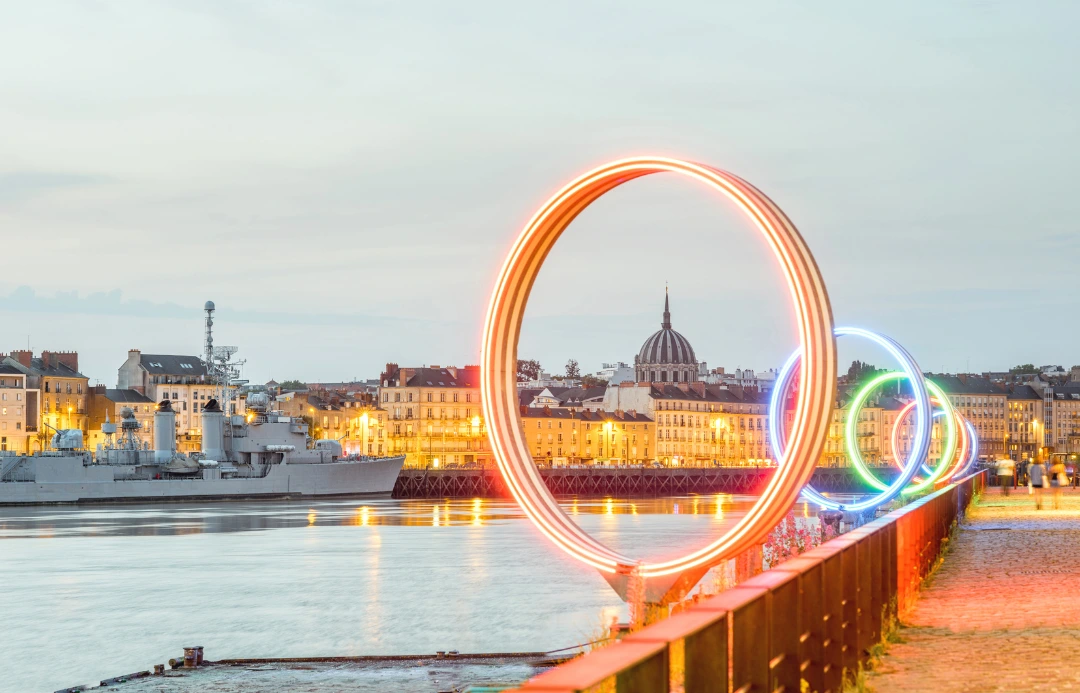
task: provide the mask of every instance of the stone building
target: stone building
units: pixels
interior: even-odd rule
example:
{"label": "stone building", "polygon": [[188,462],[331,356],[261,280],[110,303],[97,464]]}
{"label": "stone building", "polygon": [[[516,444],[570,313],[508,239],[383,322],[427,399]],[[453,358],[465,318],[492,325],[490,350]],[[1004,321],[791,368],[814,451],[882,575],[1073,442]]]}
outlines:
{"label": "stone building", "polygon": [[[0,363],[13,367],[27,376],[25,384],[28,390],[32,388],[37,394],[32,397],[39,400],[38,422],[43,425],[38,432],[44,436],[35,436],[39,441],[31,441],[32,450],[34,442],[50,439],[54,429],[78,429],[84,432],[84,441],[88,430],[87,405],[89,378],[78,371],[78,352],[66,352],[42,351],[40,357],[34,358],[31,351],[13,351],[1,359]],[[32,398],[28,391],[27,397]]]}
{"label": "stone building", "polygon": [[766,419],[768,403],[767,396],[755,391],[711,385],[700,382],[681,382],[677,383],[623,383],[606,391],[604,404],[607,411],[636,411],[655,421],[656,459],[665,464],[701,466],[717,464],[735,466],[772,464]]}
{"label": "stone building", "polygon": [[183,452],[198,451],[201,447],[201,412],[207,401],[213,398],[213,385],[208,377],[205,365],[199,357],[183,355],[143,354],[137,348],[128,351],[128,358],[118,369],[117,389],[131,389],[143,394],[155,402],[169,399],[176,414],[177,439],[178,449]]}
{"label": "stone building", "polygon": [[379,435],[385,434],[386,454],[406,456],[406,467],[444,467],[493,461],[482,416],[480,393],[480,371],[479,366],[402,368],[392,362],[381,375],[378,397],[379,408],[385,412],[385,428],[380,428]]}
{"label": "stone building", "polygon": [[40,413],[38,406],[39,390],[35,387],[28,390],[28,382],[35,379],[12,365],[0,362],[0,452],[28,453],[41,448],[41,439],[38,435],[38,417]]}
{"label": "stone building", "polygon": [[522,406],[521,415],[524,434],[535,462],[552,466],[561,466],[569,464],[642,464],[655,459],[655,423],[647,416],[633,411],[625,412],[596,411],[580,409]]}

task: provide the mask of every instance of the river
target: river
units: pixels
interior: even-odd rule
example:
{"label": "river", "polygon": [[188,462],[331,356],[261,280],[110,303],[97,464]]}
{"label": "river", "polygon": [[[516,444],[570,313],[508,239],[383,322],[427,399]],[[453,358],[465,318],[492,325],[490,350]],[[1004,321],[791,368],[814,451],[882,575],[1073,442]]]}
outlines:
{"label": "river", "polygon": [[[544,651],[588,641],[613,615],[626,616],[622,602],[600,576],[549,545],[510,501],[410,501],[380,499],[320,502],[224,503],[16,508],[0,508],[0,617],[4,640],[4,665],[0,667],[0,692],[52,691],[146,668],[180,654],[183,645],[204,645],[207,658],[391,654],[436,652]],[[735,522],[751,506],[752,496],[719,496],[625,500],[585,499],[563,503],[570,515],[596,538],[643,559],[671,556],[704,544]],[[813,516],[817,509],[798,504],[795,514]]]}

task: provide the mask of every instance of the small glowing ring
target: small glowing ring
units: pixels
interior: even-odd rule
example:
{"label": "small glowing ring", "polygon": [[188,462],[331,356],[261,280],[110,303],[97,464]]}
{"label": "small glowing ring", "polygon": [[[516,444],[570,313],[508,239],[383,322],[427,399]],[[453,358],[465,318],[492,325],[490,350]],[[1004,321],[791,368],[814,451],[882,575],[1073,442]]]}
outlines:
{"label": "small glowing ring", "polygon": [[965,438],[969,443],[967,458],[953,475],[950,480],[954,480],[961,477],[967,473],[976,460],[978,455],[978,443],[977,432],[973,423],[969,420],[962,417],[965,431]]}
{"label": "small glowing ring", "polygon": [[[640,157],[613,161],[580,176],[561,189],[540,208],[523,229],[505,259],[491,295],[482,338],[481,367],[482,404],[494,457],[510,492],[529,519],[548,539],[574,558],[607,573],[636,571],[645,578],[676,574],[697,567],[708,566],[755,546],[785,515],[812,474],[827,437],[836,382],[836,354],[831,308],[823,279],[808,246],[792,222],[766,195],[739,177],[713,167],[670,158]],[[532,459],[521,423],[515,381],[518,338],[529,294],[546,256],[573,219],[597,199],[617,186],[639,177],[666,171],[691,178],[728,198],[743,211],[765,238],[786,279],[793,304],[802,351],[807,355],[792,427],[790,463],[779,466],[758,501],[730,531],[703,548],[676,559],[649,564],[626,557],[594,539],[568,517],[545,486]]]}
{"label": "small glowing ring", "polygon": [[[943,477],[951,479],[956,476],[957,471],[966,465],[970,448],[969,434],[964,417],[954,409],[954,416],[958,425],[960,445],[954,456],[951,469],[943,475],[939,475],[939,479]],[[913,403],[908,403],[899,411],[891,436],[892,448],[895,455],[899,448],[899,434],[900,426],[910,413]],[[933,473],[924,462],[922,468],[928,475]],[[932,404],[941,402],[934,395],[931,399]],[[944,411],[935,412],[934,418],[943,415]],[[898,458],[894,461],[898,468],[902,468]],[[917,477],[914,482],[919,483],[920,481]],[[945,461],[943,456],[941,462]]]}
{"label": "small glowing ring", "polygon": [[[859,390],[851,401],[847,424],[845,428],[845,444],[850,462],[870,485],[882,491],[887,490],[885,484],[877,479],[865,464],[855,443],[857,418],[870,394],[875,388],[887,380],[905,378],[912,382],[924,382],[926,387],[938,401],[945,414],[946,428],[946,441],[939,464],[926,478],[903,489],[901,495],[909,495],[924,491],[931,487],[950,465],[956,450],[956,424],[953,407],[945,394],[935,382],[920,376],[914,380],[905,372],[890,372],[876,376]],[[929,446],[917,456],[910,455],[904,469],[914,463],[916,468],[928,457]],[[918,431],[915,440],[920,440]]]}
{"label": "small glowing ring", "polygon": [[[904,347],[889,337],[865,329],[850,327],[837,327],[833,333],[837,336],[857,336],[865,338],[883,347],[896,359],[903,369],[900,375],[908,375],[914,385],[915,402],[920,404],[918,411],[916,444],[906,466],[891,486],[885,488],[877,495],[858,503],[843,504],[822,495],[808,483],[804,489],[803,495],[819,506],[835,510],[840,509],[856,512],[875,507],[896,497],[917,473],[918,462],[929,450],[931,429],[930,420],[931,410],[927,391],[917,363]],[[801,354],[798,350],[789,357],[779,373],[770,398],[768,420],[770,445],[779,464],[783,464],[786,444],[783,427],[780,423],[782,412],[781,403],[788,388],[795,367],[801,360]]]}

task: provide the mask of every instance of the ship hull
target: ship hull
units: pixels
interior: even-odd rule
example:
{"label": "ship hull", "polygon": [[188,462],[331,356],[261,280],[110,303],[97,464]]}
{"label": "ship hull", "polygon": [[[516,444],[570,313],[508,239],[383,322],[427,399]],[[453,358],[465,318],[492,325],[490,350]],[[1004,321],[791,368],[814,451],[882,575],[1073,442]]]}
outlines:
{"label": "ship hull", "polygon": [[79,458],[52,457],[35,459],[34,481],[0,481],[0,505],[28,505],[109,502],[151,502],[342,497],[390,494],[404,462],[402,457],[377,459],[366,461],[343,461],[327,463],[273,465],[266,476],[253,478],[212,478],[207,474],[198,478],[147,480],[115,479],[121,467],[102,465],[84,466]]}

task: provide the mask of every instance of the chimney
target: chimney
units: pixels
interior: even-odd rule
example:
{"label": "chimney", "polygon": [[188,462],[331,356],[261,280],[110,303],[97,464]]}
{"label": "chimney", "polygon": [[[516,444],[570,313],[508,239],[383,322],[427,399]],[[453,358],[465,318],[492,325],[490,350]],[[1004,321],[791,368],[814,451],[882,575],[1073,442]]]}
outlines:
{"label": "chimney", "polygon": [[104,396],[106,393],[106,389],[107,389],[105,385],[95,385],[90,387],[91,394],[98,396]]}
{"label": "chimney", "polygon": [[527,416],[528,414],[528,409],[529,409],[527,405],[522,404],[521,406],[520,404],[520,412],[521,416]]}
{"label": "chimney", "polygon": [[703,397],[705,396],[705,383],[697,381],[689,384],[692,390],[698,394]]}
{"label": "chimney", "polygon": [[455,378],[455,380],[458,376],[458,368],[456,367],[447,367],[446,370],[450,373],[451,377]]}
{"label": "chimney", "polygon": [[70,352],[54,352],[52,353],[54,361],[67,367],[74,371],[78,372],[78,354],[75,350]]}
{"label": "chimney", "polygon": [[14,350],[8,355],[21,365],[27,368],[31,367],[32,357],[32,351],[26,350]]}
{"label": "chimney", "polygon": [[545,415],[550,416],[552,412],[550,406],[545,405],[543,408],[543,411]]}

